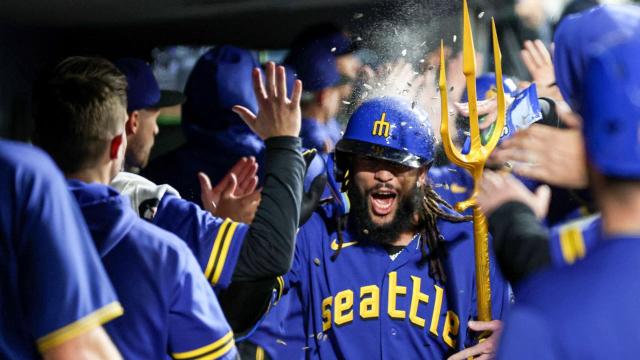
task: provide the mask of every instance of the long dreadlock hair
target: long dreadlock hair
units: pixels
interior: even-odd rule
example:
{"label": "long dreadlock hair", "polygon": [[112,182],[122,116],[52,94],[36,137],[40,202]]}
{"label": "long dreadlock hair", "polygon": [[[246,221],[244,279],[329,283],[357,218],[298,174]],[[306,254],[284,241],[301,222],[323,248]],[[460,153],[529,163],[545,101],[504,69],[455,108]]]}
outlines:
{"label": "long dreadlock hair", "polygon": [[[422,239],[420,243],[422,256],[421,261],[422,264],[429,262],[429,275],[438,283],[446,283],[446,275],[443,263],[446,253],[442,245],[443,238],[437,226],[437,220],[442,219],[451,222],[458,223],[472,220],[472,216],[456,215],[454,208],[437,194],[430,183],[426,182],[418,188],[421,196],[420,207],[417,212],[418,220],[416,226],[420,231],[420,235]],[[334,261],[340,253],[344,242],[344,238],[342,233],[346,225],[347,216],[336,216],[337,244],[338,246],[331,258]],[[345,186],[349,183],[348,176],[345,179]]]}

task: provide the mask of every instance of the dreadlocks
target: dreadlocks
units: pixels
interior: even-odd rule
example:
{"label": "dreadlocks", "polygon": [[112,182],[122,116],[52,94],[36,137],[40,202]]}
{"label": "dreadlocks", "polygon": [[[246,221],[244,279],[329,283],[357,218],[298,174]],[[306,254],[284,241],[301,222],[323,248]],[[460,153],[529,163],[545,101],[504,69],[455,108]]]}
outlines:
{"label": "dreadlocks", "polygon": [[449,204],[437,194],[430,183],[426,183],[420,187],[422,195],[422,209],[418,213],[418,223],[423,241],[421,241],[422,262],[428,261],[429,265],[429,275],[437,282],[443,283],[447,280],[442,261],[446,255],[441,245],[443,239],[437,226],[438,219],[442,219],[451,222],[458,223],[472,220],[470,216],[454,215],[444,209],[454,211],[451,205]]}

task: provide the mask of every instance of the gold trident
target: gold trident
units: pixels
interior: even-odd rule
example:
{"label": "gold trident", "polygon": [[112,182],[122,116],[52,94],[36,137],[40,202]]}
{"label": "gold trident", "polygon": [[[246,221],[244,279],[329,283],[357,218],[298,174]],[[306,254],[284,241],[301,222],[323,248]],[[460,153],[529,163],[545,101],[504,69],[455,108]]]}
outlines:
{"label": "gold trident", "polygon": [[439,90],[441,97],[441,126],[440,130],[444,148],[448,158],[454,163],[470,172],[474,180],[474,189],[470,198],[455,205],[456,210],[461,212],[473,207],[474,242],[475,248],[478,321],[491,321],[491,298],[489,253],[487,220],[477,203],[478,186],[481,180],[486,160],[497,144],[503,129],[505,121],[505,100],[502,77],[501,56],[494,19],[492,17],[492,36],[496,78],[497,98],[497,117],[495,129],[486,145],[482,145],[480,135],[476,91],[476,73],[475,52],[467,2],[463,0],[463,70],[466,80],[468,99],[471,147],[467,155],[462,154],[454,145],[449,133],[449,127],[446,76],[446,70],[443,41],[441,41]]}

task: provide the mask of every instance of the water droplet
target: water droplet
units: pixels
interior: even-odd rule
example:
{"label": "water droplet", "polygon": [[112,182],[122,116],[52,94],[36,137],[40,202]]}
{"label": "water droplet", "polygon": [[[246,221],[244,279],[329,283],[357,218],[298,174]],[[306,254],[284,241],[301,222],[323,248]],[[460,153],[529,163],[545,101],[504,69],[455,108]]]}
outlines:
{"label": "water droplet", "polygon": [[361,97],[363,99],[364,99],[368,96],[368,92],[366,91],[364,92],[363,93]]}
{"label": "water droplet", "polygon": [[425,61],[425,59],[423,59],[419,60],[420,63],[424,63]]}
{"label": "water droplet", "polygon": [[357,20],[358,19],[359,19],[363,18],[364,14],[362,13],[355,13],[353,16],[353,18]]}
{"label": "water droplet", "polygon": [[358,42],[364,40],[359,36],[355,38],[355,41]]}
{"label": "water droplet", "polygon": [[331,52],[334,53],[337,49],[338,48],[335,47],[331,48]]}
{"label": "water droplet", "polygon": [[325,333],[322,339],[322,341],[326,341],[328,339],[328,335],[326,334]]}
{"label": "water droplet", "polygon": [[483,17],[485,13],[484,11],[480,12],[478,15],[478,19],[484,18]]}
{"label": "water droplet", "polygon": [[283,340],[279,339],[276,340],[277,343],[282,345],[285,346],[288,344]]}
{"label": "water droplet", "polygon": [[457,39],[457,35],[454,34],[453,37],[453,43],[456,43]]}
{"label": "water droplet", "polygon": [[403,57],[406,56],[407,52],[407,49],[403,49],[401,53]]}
{"label": "water droplet", "polygon": [[370,90],[372,89],[372,86],[366,83],[362,85],[367,89]]}
{"label": "water droplet", "polygon": [[363,234],[368,235],[369,234],[369,230],[367,229],[363,229]]}
{"label": "water droplet", "polygon": [[342,103],[346,105],[350,105],[351,103],[351,102],[343,100]]}
{"label": "water droplet", "polygon": [[323,333],[322,335],[322,333],[318,333],[316,337],[318,339],[316,340],[321,340],[322,338]]}
{"label": "water droplet", "polygon": [[403,122],[405,121],[401,122],[400,125],[404,127],[405,125],[406,127],[407,122]]}
{"label": "water droplet", "polygon": [[314,264],[319,266],[320,264],[321,263],[319,258],[314,258]]}

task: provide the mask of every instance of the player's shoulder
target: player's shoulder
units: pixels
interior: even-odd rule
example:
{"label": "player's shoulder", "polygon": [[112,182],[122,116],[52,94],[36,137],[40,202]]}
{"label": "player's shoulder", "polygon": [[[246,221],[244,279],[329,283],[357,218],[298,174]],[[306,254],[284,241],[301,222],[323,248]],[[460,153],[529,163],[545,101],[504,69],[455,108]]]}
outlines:
{"label": "player's shoulder", "polygon": [[552,227],[550,231],[550,252],[552,263],[558,266],[575,263],[578,260],[583,258],[596,244],[601,231],[601,219],[599,214],[589,216],[580,218]]}
{"label": "player's shoulder", "polygon": [[46,179],[52,175],[59,176],[60,172],[53,161],[45,152],[38,148],[29,144],[4,140],[0,140],[0,162],[2,167],[9,171],[14,173],[18,171],[41,175],[42,178]]}
{"label": "player's shoulder", "polygon": [[140,253],[147,257],[152,257],[167,264],[173,264],[174,266],[183,267],[188,257],[193,256],[190,250],[184,242],[174,234],[148,222],[136,216],[129,236],[131,241],[134,245],[142,250]]}

